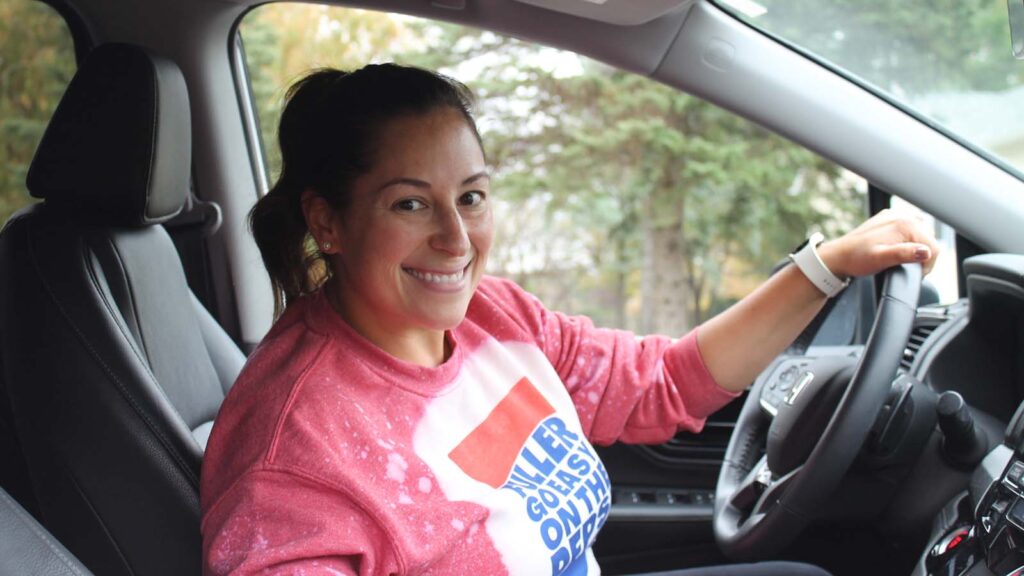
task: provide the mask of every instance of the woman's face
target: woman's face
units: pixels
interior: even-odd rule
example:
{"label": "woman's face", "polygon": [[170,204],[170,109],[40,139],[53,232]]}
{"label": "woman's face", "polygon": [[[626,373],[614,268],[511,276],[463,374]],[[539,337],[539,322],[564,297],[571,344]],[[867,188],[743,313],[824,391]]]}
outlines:
{"label": "woman's face", "polygon": [[353,328],[388,350],[388,338],[407,338],[417,331],[437,332],[453,328],[463,320],[470,300],[482,276],[493,236],[488,176],[481,146],[460,111],[444,108],[421,115],[399,117],[385,124],[378,138],[374,168],[354,182],[350,204],[337,219],[338,249],[333,261],[340,292],[337,304]]}

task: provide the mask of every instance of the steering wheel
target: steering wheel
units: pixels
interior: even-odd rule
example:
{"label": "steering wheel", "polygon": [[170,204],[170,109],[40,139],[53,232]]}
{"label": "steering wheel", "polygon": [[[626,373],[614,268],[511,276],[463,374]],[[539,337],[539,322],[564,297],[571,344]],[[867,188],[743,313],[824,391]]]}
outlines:
{"label": "steering wheel", "polygon": [[[775,362],[755,383],[742,409],[724,458],[716,489],[713,524],[716,541],[726,556],[739,560],[758,559],[780,551],[791,542],[822,507],[840,483],[865,440],[888,395],[913,326],[922,278],[921,265],[909,263],[883,272],[883,289],[871,331],[859,360],[846,357],[827,357],[816,360],[790,358]],[[759,447],[766,444],[766,455],[758,460]]]}

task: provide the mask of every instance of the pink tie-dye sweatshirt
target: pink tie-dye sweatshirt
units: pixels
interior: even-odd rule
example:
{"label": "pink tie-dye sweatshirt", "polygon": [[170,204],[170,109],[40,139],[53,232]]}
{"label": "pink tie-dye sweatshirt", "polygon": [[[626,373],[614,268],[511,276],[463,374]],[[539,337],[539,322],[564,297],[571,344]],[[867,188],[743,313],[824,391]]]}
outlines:
{"label": "pink tie-dye sweatshirt", "polygon": [[694,331],[676,342],[662,337],[637,338],[628,332],[595,328],[589,320],[551,312],[512,282],[487,277],[481,281],[463,322],[448,335],[454,351],[441,367],[427,368],[398,361],[357,334],[335,313],[322,293],[293,302],[254,352],[218,415],[205,457],[201,484],[205,574],[409,574],[484,575],[599,574],[591,546],[611,506],[608,478],[590,443],[661,443],[681,429],[699,430],[706,416],[734,397],[716,385],[700,358]]}

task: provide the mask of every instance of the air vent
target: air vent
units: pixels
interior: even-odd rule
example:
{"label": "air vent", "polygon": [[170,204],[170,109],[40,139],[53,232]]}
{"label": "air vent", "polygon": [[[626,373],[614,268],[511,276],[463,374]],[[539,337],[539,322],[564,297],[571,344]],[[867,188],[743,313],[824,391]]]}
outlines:
{"label": "air vent", "polygon": [[723,458],[735,425],[735,422],[712,421],[708,420],[700,434],[681,432],[664,444],[646,447],[650,453],[659,458],[679,463],[686,462],[702,461],[720,463]]}
{"label": "air vent", "polygon": [[919,317],[909,339],[901,360],[899,369],[899,373],[904,374],[910,373],[911,369],[920,350],[928,338],[942,323],[943,319],[927,318],[921,318]]}

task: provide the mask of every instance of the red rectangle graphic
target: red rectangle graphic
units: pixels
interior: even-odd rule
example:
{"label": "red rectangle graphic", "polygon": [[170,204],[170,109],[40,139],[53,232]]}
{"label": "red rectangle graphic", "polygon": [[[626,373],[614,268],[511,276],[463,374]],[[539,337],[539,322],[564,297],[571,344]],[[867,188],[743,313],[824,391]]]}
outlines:
{"label": "red rectangle graphic", "polygon": [[495,407],[488,416],[449,453],[449,458],[471,477],[495,488],[502,486],[508,477],[516,459],[529,436],[544,419],[556,411],[539,391],[524,376]]}

